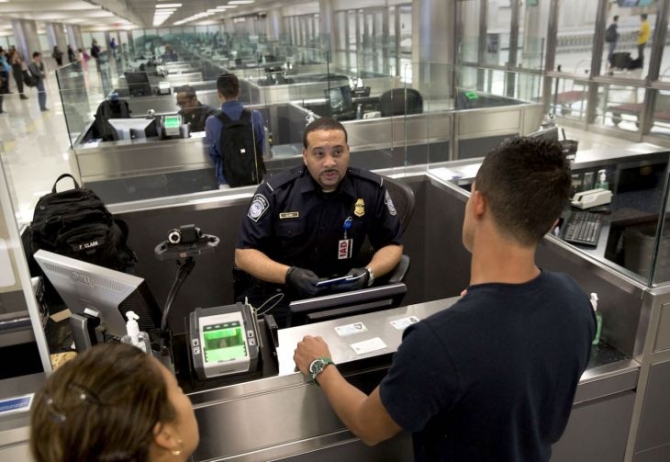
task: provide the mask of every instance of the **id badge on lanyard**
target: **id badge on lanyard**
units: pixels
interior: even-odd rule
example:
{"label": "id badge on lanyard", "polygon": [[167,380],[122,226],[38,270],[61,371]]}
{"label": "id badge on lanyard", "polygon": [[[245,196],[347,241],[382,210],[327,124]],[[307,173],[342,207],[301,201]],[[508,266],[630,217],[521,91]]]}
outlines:
{"label": "id badge on lanyard", "polygon": [[353,246],[353,239],[348,238],[348,232],[351,228],[353,223],[353,219],[350,215],[344,222],[343,226],[344,234],[343,239],[339,240],[338,245],[338,260],[348,259],[352,258]]}

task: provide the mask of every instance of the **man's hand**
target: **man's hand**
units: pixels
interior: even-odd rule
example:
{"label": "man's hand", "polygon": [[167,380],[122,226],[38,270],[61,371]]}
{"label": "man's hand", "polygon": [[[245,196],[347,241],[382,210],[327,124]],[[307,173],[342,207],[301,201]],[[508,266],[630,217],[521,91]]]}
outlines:
{"label": "man's hand", "polygon": [[350,282],[345,282],[333,285],[333,292],[346,292],[354,290],[357,290],[368,287],[369,275],[369,271],[365,268],[353,268],[344,276],[352,278],[356,279]]}
{"label": "man's hand", "polygon": [[319,288],[315,286],[320,280],[318,276],[313,271],[295,267],[290,267],[286,274],[286,283],[290,286],[297,290],[300,295],[309,296],[315,296],[323,290]]}
{"label": "man's hand", "polygon": [[311,377],[309,370],[309,366],[315,359],[324,357],[332,359],[328,346],[322,338],[320,337],[305,336],[302,341],[299,342],[294,353],[294,360],[296,365],[300,372],[309,377]]}

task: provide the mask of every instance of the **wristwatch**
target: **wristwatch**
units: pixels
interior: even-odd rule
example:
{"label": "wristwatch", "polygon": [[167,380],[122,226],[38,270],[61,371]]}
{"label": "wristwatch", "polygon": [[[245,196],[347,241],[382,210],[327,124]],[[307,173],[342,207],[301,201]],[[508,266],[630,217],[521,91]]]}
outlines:
{"label": "wristwatch", "polygon": [[322,372],[323,372],[328,365],[334,365],[334,362],[330,358],[322,357],[323,358],[318,358],[313,361],[312,362],[309,367],[309,371],[312,379],[318,386],[318,382],[316,380],[317,376]]}
{"label": "wristwatch", "polygon": [[369,277],[367,285],[369,287],[373,285],[374,281],[374,274],[371,268],[369,267],[366,268],[366,269],[369,275]]}

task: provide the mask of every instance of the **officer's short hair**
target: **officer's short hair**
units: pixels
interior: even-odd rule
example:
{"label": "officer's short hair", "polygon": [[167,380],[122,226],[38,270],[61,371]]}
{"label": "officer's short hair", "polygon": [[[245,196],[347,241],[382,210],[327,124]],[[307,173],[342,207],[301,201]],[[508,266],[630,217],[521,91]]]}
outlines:
{"label": "officer's short hair", "polygon": [[185,85],[178,87],[175,89],[175,93],[182,93],[186,94],[186,96],[190,98],[194,98],[197,96],[196,91],[192,86],[188,85]]}
{"label": "officer's short hair", "polygon": [[234,98],[238,96],[239,92],[239,81],[236,75],[231,73],[226,72],[220,75],[217,79],[217,92],[227,99]]}
{"label": "officer's short hair", "polygon": [[536,245],[550,229],[552,225],[559,217],[568,200],[571,186],[571,173],[570,166],[559,144],[532,138],[518,137],[504,142],[487,155],[475,178],[475,189],[485,197],[497,228],[504,235],[525,246]]}
{"label": "officer's short hair", "polygon": [[339,122],[330,118],[324,117],[316,120],[310,123],[305,129],[303,137],[303,145],[306,150],[308,146],[308,142],[307,138],[309,133],[320,130],[338,130],[343,132],[345,136],[345,142],[349,143],[348,142],[348,137],[347,132],[344,126]]}

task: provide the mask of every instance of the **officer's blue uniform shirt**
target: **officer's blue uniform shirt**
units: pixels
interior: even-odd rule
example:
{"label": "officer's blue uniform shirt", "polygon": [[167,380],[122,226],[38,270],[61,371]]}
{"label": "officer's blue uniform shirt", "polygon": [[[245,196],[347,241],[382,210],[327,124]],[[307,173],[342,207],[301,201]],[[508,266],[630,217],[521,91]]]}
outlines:
{"label": "officer's blue uniform shirt", "polygon": [[[379,176],[364,170],[350,168],[336,191],[324,193],[319,185],[313,180],[306,167],[302,166],[277,174],[260,185],[243,220],[236,247],[242,249],[257,249],[273,260],[288,265],[313,270],[320,278],[346,274],[353,267],[359,267],[370,262],[357,262],[356,257],[367,235],[375,251],[390,244],[401,245],[401,226],[394,206]],[[341,244],[347,239],[352,239],[349,255],[342,254]],[[348,218],[351,224],[345,225]]]}
{"label": "officer's blue uniform shirt", "polygon": [[[220,139],[224,127],[221,121],[215,116],[209,116],[206,121],[205,126],[206,135],[204,141],[205,146],[214,166],[218,185],[228,184],[223,172],[223,159],[221,154]],[[257,149],[262,153],[265,142],[265,133],[262,115],[257,111],[253,109],[251,118],[255,136]],[[221,105],[221,111],[234,121],[239,120],[244,108],[243,103],[236,101],[227,101]]]}

